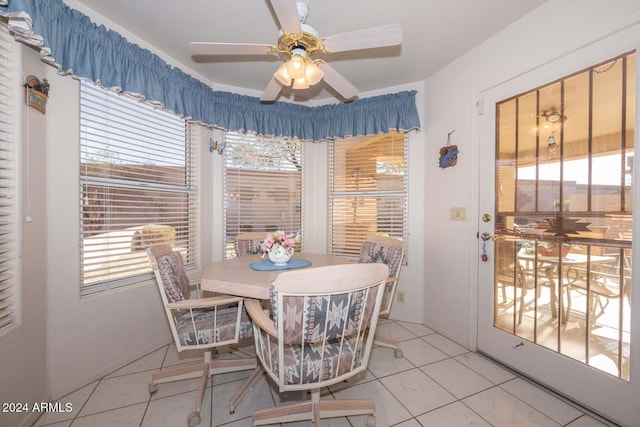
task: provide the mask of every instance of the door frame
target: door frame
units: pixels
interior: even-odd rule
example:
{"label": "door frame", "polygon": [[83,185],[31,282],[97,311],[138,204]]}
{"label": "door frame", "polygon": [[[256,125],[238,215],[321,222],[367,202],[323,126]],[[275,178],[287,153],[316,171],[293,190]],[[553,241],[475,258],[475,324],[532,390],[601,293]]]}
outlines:
{"label": "door frame", "polygon": [[[597,388],[585,378],[585,370],[595,369],[571,360],[558,362],[563,356],[527,341],[524,346],[514,347],[525,340],[492,327],[492,308],[483,311],[481,304],[487,304],[485,295],[493,293],[493,282],[490,291],[483,291],[481,286],[487,286],[487,273],[493,280],[493,242],[486,243],[490,262],[480,262],[481,240],[475,235],[470,237],[471,258],[476,260],[470,267],[470,295],[469,342],[473,350],[486,354],[526,376],[535,380],[600,414],[623,425],[640,425],[640,411],[633,411],[633,402],[640,401],[640,272],[640,256],[635,255],[632,260],[632,267],[637,273],[632,278],[630,381],[626,382],[610,375],[597,373],[598,383]],[[473,93],[473,107],[472,130],[473,141],[472,158],[472,175],[478,178],[472,189],[472,200],[476,200],[471,211],[477,220],[477,234],[485,232],[494,233],[495,204],[491,204],[491,209],[486,212],[491,214],[493,220],[484,224],[480,217],[485,213],[481,197],[485,200],[495,200],[495,186],[492,172],[488,189],[482,189],[483,181],[481,162],[489,155],[495,160],[495,106],[496,102],[550,82],[616,56],[635,49],[636,53],[636,109],[634,141],[634,157],[640,156],[640,26],[637,21],[632,25],[625,26],[595,40],[553,57],[511,78]],[[634,213],[633,230],[636,237],[640,235],[640,160],[634,163]],[[491,337],[501,349],[501,355],[497,357],[494,352],[485,350],[484,328],[496,330]],[[602,396],[614,395],[614,389],[630,397],[603,404],[597,403]],[[570,378],[574,391],[570,395],[557,379],[563,376]],[[491,126],[492,141],[482,145],[484,128]],[[529,353],[527,367],[522,369],[522,354],[519,350],[525,347]],[[491,146],[491,154],[484,151]]]}

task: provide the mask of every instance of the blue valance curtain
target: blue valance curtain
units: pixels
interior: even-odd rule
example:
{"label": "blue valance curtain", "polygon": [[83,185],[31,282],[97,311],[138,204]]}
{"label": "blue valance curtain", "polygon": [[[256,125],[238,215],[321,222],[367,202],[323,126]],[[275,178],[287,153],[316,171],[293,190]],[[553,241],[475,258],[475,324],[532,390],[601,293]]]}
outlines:
{"label": "blue valance curtain", "polygon": [[129,42],[117,32],[95,24],[85,15],[67,6],[60,0],[0,0],[0,15],[9,19],[9,27],[16,35],[16,39],[40,48],[43,60],[57,66],[60,72],[91,80],[103,86],[137,96],[149,102],[203,124],[234,131],[248,131],[263,135],[283,136],[315,141],[337,137],[378,134],[392,129],[406,131],[419,128],[419,119],[415,103],[415,90],[361,99],[347,104],[343,103],[312,107],[283,102],[261,104],[259,98],[214,90],[181,70],[168,64],[148,50]]}

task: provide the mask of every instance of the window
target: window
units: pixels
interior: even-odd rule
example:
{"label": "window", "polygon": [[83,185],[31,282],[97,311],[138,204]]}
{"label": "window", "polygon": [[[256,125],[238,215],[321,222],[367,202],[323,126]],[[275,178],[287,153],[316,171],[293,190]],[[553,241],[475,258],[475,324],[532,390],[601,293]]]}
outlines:
{"label": "window", "polygon": [[295,234],[300,238],[299,251],[302,244],[302,192],[303,170],[302,158],[303,142],[296,140],[250,136],[230,132],[226,134],[226,145],[224,153],[225,234],[224,251],[226,259],[235,256],[233,244],[237,233],[252,231],[267,231],[283,230],[288,233]]}
{"label": "window", "polygon": [[196,268],[198,203],[197,199],[195,126],[190,126],[183,118],[83,81],[81,85],[80,162],[81,251],[82,267],[81,277],[82,295],[143,281],[152,278],[145,250],[150,244],[170,242],[185,255],[185,268],[190,269]]}
{"label": "window", "polygon": [[17,221],[16,190],[16,135],[12,126],[16,120],[13,116],[14,107],[12,93],[12,88],[16,80],[14,72],[12,41],[6,26],[0,23],[0,187],[0,313],[0,332],[7,330],[16,323],[16,313],[15,298],[17,293],[16,284],[17,273],[16,268],[17,246],[16,225]]}
{"label": "window", "polygon": [[374,136],[339,139],[330,143],[329,199],[330,205],[329,215],[330,249],[332,253],[349,257],[358,257],[362,242],[370,235],[381,234],[398,238],[406,242],[407,225],[407,138],[404,132],[392,132]]}

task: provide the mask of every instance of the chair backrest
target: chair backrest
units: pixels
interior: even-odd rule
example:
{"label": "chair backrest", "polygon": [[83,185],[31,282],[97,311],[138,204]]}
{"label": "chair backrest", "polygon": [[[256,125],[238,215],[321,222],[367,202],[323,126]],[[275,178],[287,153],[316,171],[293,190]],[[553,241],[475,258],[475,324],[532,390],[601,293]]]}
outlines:
{"label": "chair backrest", "polygon": [[203,349],[235,343],[241,338],[253,335],[251,323],[243,307],[243,302],[242,298],[223,295],[207,298],[207,304],[202,304],[201,300],[188,301],[190,293],[190,284],[184,268],[182,253],[172,250],[171,244],[157,244],[149,247],[146,251],[152,268],[154,272],[157,284],[171,331],[178,351],[186,349]]}
{"label": "chair backrest", "polygon": [[362,243],[360,250],[359,263],[383,263],[389,267],[389,279],[386,286],[381,309],[380,315],[385,316],[389,314],[392,306],[397,285],[398,278],[404,254],[404,245],[402,241],[396,238],[384,236],[370,236]]}
{"label": "chair backrest", "polygon": [[267,237],[267,232],[244,232],[238,234],[235,239],[234,244],[236,256],[253,255],[260,253],[260,248],[262,241]]}
{"label": "chair backrest", "polygon": [[184,269],[182,255],[178,252],[173,250],[170,244],[159,244],[150,246],[146,250],[156,281],[174,341],[180,351],[180,339],[176,327],[176,314],[171,311],[168,307],[168,303],[187,300],[189,295],[189,281]]}
{"label": "chair backrest", "polygon": [[156,278],[156,282],[159,288],[162,297],[165,304],[189,299],[190,291],[190,283],[185,271],[183,258],[181,253],[173,250],[170,244],[159,244],[150,246],[146,251]]}
{"label": "chair backrest", "polygon": [[[258,355],[270,376],[280,385],[280,391],[319,388],[339,382],[366,369],[374,336],[385,284],[388,274],[388,266],[380,264],[346,264],[294,270],[281,273],[272,284],[274,323],[278,332],[276,337],[256,330],[256,347]],[[272,352],[277,348],[277,356]]]}

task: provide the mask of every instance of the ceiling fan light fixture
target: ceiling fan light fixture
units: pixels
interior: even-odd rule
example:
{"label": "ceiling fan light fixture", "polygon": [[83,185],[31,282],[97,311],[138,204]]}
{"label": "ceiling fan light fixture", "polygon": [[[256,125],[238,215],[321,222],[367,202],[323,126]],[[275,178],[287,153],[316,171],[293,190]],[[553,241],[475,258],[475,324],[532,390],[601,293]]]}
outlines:
{"label": "ceiling fan light fixture", "polygon": [[553,124],[557,122],[561,122],[566,121],[567,117],[559,113],[554,110],[550,110],[552,111],[544,112],[541,116],[545,118],[545,120],[550,123]]}
{"label": "ceiling fan light fixture", "polygon": [[320,38],[318,31],[305,22],[310,9],[305,1],[287,0],[268,0],[279,24],[278,38],[275,44],[196,42],[191,43],[193,55],[279,55],[286,61],[276,70],[262,94],[261,102],[275,102],[282,88],[291,86],[295,89],[303,89],[323,81],[346,101],[351,100],[357,96],[359,90],[335,69],[321,59],[312,59],[318,54],[337,53],[400,45],[403,39],[401,26],[397,24],[386,25],[347,32]]}
{"label": "ceiling fan light fixture", "polygon": [[287,63],[283,63],[274,74],[274,76],[278,82],[285,86],[289,86],[291,84],[292,78],[289,74],[288,72],[288,68]]}
{"label": "ceiling fan light fixture", "polygon": [[295,54],[287,63],[287,72],[293,79],[297,79],[305,76],[305,66],[304,59]]}
{"label": "ceiling fan light fixture", "polygon": [[320,69],[314,61],[309,61],[306,66],[305,73],[305,77],[309,85],[314,85],[320,82],[324,76],[324,72]]}
{"label": "ceiling fan light fixture", "polygon": [[300,78],[298,78],[293,80],[293,89],[306,89],[310,87],[309,83],[305,77],[304,76]]}
{"label": "ceiling fan light fixture", "polygon": [[305,76],[306,60],[306,53],[304,49],[300,48],[294,48],[291,53],[292,53],[291,59],[287,63],[287,71],[289,75],[294,79],[298,79]]}

